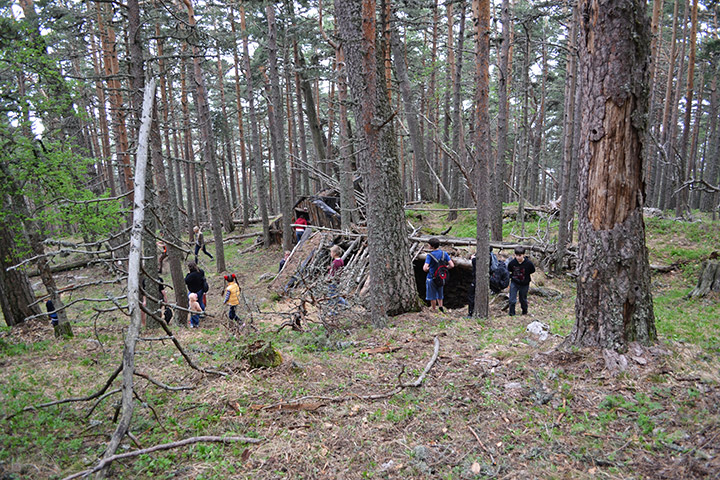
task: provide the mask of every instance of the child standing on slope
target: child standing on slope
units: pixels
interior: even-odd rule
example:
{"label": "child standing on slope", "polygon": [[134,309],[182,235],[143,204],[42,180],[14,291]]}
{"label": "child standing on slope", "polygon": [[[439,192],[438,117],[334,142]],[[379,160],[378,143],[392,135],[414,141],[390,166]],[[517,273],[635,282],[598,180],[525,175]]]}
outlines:
{"label": "child standing on slope", "polygon": [[190,323],[190,328],[198,328],[199,324],[200,314],[202,313],[202,309],[198,301],[198,297],[197,293],[191,293],[189,296],[189,309],[191,314]]}
{"label": "child standing on slope", "polygon": [[235,274],[231,274],[224,277],[227,286],[225,292],[225,298],[223,303],[230,306],[228,317],[232,320],[238,319],[236,312],[236,308],[239,304],[240,287]]}

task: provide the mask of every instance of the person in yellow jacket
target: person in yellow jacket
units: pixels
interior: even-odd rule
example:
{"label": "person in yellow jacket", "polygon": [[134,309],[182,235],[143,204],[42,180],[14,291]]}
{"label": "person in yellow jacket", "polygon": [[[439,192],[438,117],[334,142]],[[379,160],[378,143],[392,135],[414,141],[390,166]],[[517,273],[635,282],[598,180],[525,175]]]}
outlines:
{"label": "person in yellow jacket", "polygon": [[235,274],[231,274],[224,277],[227,287],[226,285],[224,304],[228,304],[230,308],[228,315],[231,320],[235,320],[238,319],[236,312],[236,308],[239,304],[240,291],[240,287]]}

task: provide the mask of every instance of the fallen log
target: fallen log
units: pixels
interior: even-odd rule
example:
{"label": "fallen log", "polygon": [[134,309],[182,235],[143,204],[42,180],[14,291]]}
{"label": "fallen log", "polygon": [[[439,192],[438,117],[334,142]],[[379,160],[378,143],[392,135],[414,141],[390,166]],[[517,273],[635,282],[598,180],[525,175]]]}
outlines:
{"label": "fallen log", "polygon": [[228,237],[224,238],[223,241],[224,244],[234,241],[241,240],[254,237],[259,237],[263,235],[263,232],[257,232],[253,233],[250,233]]}
{"label": "fallen log", "polygon": [[[515,242],[490,242],[489,246],[495,249],[508,250],[512,250],[519,246],[523,247],[528,251],[532,251],[546,254],[554,252],[556,246],[545,244],[522,244]],[[435,236],[439,241],[441,245],[462,246],[474,246],[478,243],[475,238],[457,237]],[[414,242],[426,243],[434,236],[426,235],[421,236],[410,236],[409,239]],[[570,246],[567,251],[572,252],[576,249]]]}
{"label": "fallen log", "polygon": [[664,273],[668,273],[676,269],[677,265],[675,264],[668,265],[664,265],[650,264],[650,269],[655,272]]}
{"label": "fallen log", "polygon": [[[92,258],[84,258],[82,259],[56,265],[52,265],[50,268],[51,273],[56,273],[68,271],[79,268],[83,268],[87,266],[92,263],[99,263],[103,261],[103,259]],[[36,267],[28,272],[28,276],[32,277],[40,275]],[[110,260],[109,255],[105,260]]]}

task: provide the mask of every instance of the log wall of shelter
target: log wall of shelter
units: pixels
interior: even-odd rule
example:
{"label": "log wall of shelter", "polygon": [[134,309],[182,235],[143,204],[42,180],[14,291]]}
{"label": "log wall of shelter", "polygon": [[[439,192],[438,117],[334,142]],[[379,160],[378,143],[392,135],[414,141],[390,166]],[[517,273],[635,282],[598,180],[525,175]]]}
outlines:
{"label": "log wall of shelter", "polygon": [[[367,236],[360,234],[343,234],[339,232],[314,232],[311,225],[299,245],[294,248],[283,269],[269,286],[270,290],[280,295],[309,296],[311,291],[313,296],[323,297],[328,284],[327,273],[330,262],[329,248],[336,243],[343,248],[345,265],[342,274],[332,281],[337,285],[338,292],[349,301],[368,292],[372,292],[372,286],[367,284],[369,261],[367,247]],[[445,288],[445,305],[451,309],[461,308],[467,305],[468,294],[472,278],[472,270],[467,251],[453,248],[450,252],[456,265],[452,270],[448,284]],[[422,270],[429,247],[424,242],[413,242],[410,253],[418,295],[424,300],[426,273]]]}
{"label": "log wall of shelter", "polygon": [[300,198],[294,207],[294,213],[296,217],[302,213],[307,214],[309,224],[327,228],[336,229],[340,229],[340,214],[339,195],[334,191],[325,191],[313,196],[305,197]]}

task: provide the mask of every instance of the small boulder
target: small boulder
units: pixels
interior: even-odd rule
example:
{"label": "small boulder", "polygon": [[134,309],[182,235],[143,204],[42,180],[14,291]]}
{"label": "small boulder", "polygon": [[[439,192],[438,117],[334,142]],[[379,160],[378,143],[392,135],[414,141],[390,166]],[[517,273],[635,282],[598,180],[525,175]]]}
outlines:
{"label": "small boulder", "polygon": [[549,334],[549,325],[538,321],[533,321],[526,327],[526,331],[536,336],[539,341],[544,341],[548,338]]}

